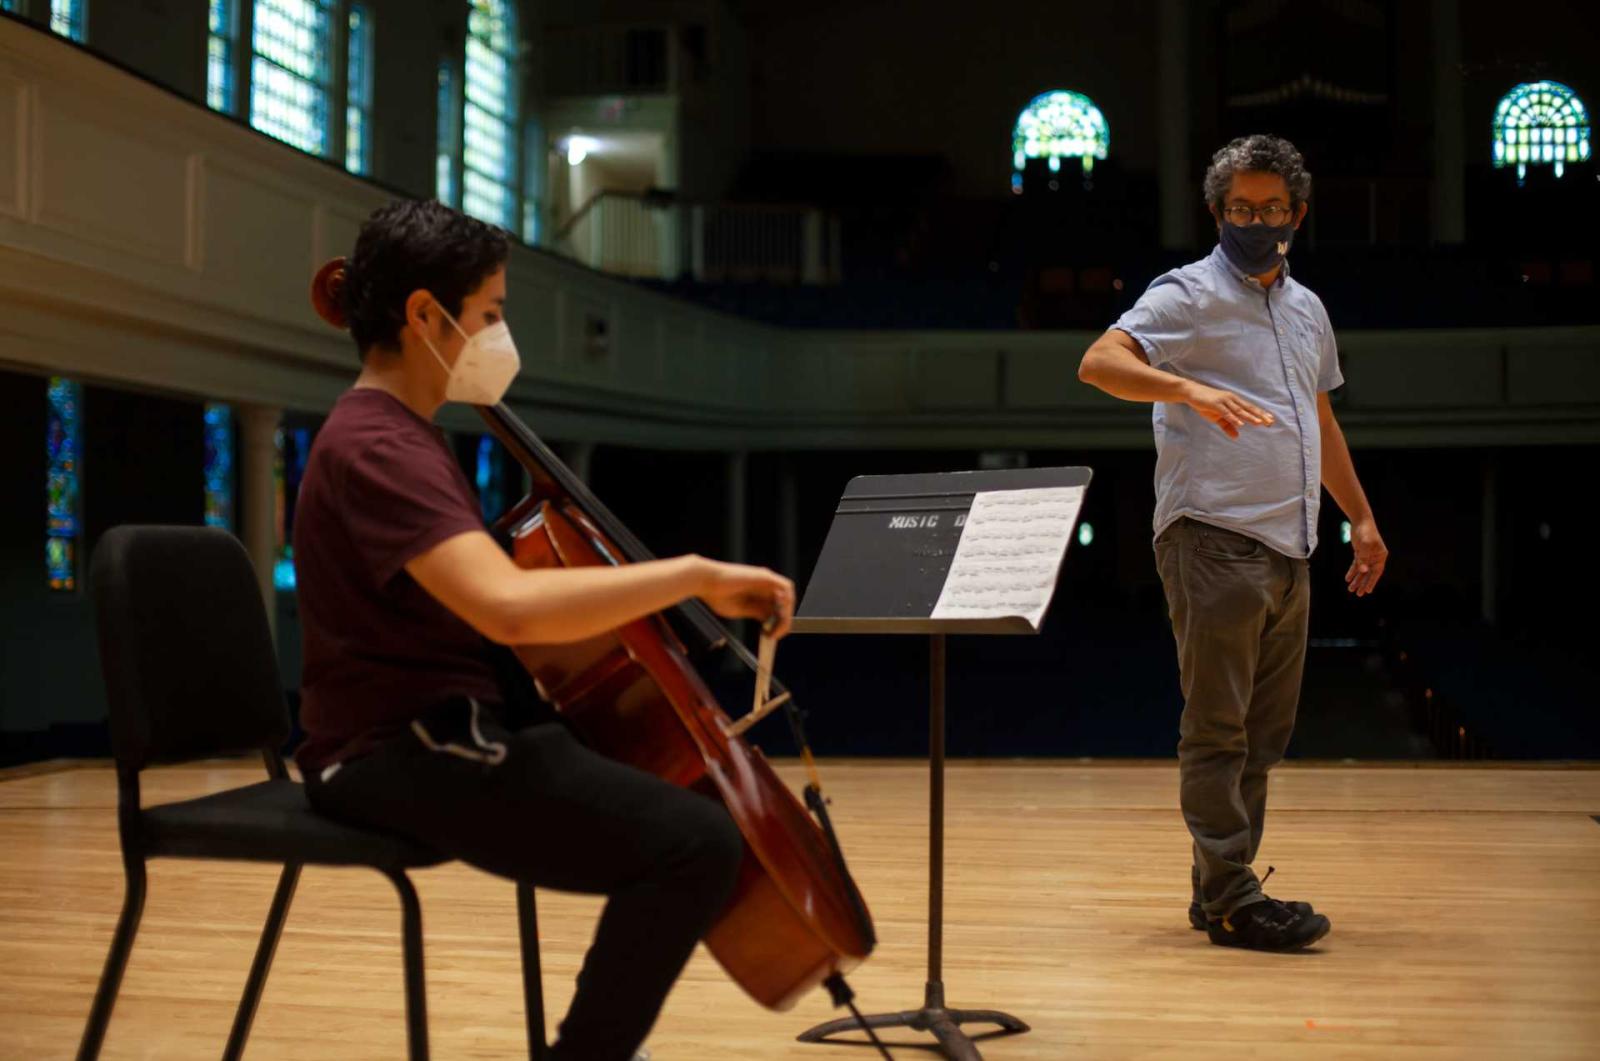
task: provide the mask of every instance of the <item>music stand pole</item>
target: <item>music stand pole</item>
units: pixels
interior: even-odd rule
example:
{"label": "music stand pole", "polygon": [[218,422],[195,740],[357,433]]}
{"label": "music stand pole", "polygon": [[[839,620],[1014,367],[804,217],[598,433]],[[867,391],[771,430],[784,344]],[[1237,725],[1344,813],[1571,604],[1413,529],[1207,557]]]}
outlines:
{"label": "music stand pole", "polygon": [[944,1008],[944,987],[942,979],[942,941],[944,862],[943,842],[944,834],[945,699],[946,643],[945,634],[932,634],[930,638],[930,752],[928,968],[925,996],[925,1009]]}
{"label": "music stand pole", "polygon": [[[999,1028],[979,1038],[1028,1032],[1028,1024],[1010,1014],[992,1010],[954,1010],[946,1008],[942,969],[943,894],[944,879],[944,811],[946,634],[930,634],[930,745],[928,969],[923,1008],[916,1010],[867,1016],[864,1021],[873,1028],[908,1027],[935,1035],[941,1053],[951,1061],[983,1061],[972,1039],[961,1030],[962,1023],[989,1023]],[[855,1019],[840,1019],[821,1024],[797,1036],[800,1042],[830,1041],[828,1037],[861,1029]]]}

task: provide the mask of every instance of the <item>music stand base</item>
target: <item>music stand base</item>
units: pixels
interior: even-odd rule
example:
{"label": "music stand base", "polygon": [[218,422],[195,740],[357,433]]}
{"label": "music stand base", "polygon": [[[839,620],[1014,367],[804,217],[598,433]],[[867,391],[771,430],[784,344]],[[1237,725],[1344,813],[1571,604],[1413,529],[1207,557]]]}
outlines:
{"label": "music stand base", "polygon": [[[933,1033],[938,1042],[940,1052],[951,1061],[983,1061],[973,1039],[960,1030],[963,1024],[987,1023],[998,1026],[999,1031],[982,1034],[979,1039],[1022,1033],[1030,1030],[1028,1025],[1020,1019],[1000,1011],[952,1009],[945,1008],[943,983],[929,982],[926,988],[924,1007],[918,1010],[865,1016],[865,1021],[872,1029],[907,1027],[917,1031]],[[856,1045],[871,1045],[865,1040],[836,1040],[834,1036],[862,1029],[854,1018],[845,1018],[820,1024],[798,1035],[797,1040],[803,1042],[832,1042]]]}

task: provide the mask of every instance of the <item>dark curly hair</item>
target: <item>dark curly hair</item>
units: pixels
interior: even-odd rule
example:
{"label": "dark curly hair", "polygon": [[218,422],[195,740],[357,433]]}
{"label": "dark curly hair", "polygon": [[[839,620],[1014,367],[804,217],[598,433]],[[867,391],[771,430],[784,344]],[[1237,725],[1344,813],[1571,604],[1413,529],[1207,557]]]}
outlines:
{"label": "dark curly hair", "polygon": [[1204,177],[1204,196],[1208,204],[1222,205],[1236,173],[1256,171],[1277,174],[1283,178],[1289,190],[1292,203],[1298,204],[1309,199],[1312,180],[1300,153],[1289,141],[1272,135],[1256,134],[1233,139],[1214,154]]}
{"label": "dark curly hair", "polygon": [[396,200],[376,210],[363,224],[347,265],[341,298],[350,333],[362,354],[371,348],[399,349],[399,332],[405,325],[405,299],[415,290],[426,289],[454,316],[459,316],[464,299],[507,261],[510,243],[502,230],[432,200]]}

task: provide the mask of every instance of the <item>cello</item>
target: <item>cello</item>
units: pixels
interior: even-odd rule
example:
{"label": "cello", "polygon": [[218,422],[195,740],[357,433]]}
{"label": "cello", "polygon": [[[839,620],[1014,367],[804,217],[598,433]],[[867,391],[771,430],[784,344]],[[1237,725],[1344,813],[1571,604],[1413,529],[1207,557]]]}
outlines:
{"label": "cello", "polygon": [[[854,1006],[842,976],[867,958],[876,944],[872,919],[844,861],[796,705],[788,691],[771,678],[771,642],[764,637],[758,660],[703,603],[693,599],[574,644],[511,646],[539,692],[591,747],[603,754],[721,801],[744,838],[745,855],[734,892],[704,937],[707,948],[734,981],[762,1006],[786,1011],[814,987],[825,985],[837,1004]],[[512,559],[523,568],[635,563],[653,559],[648,550],[556,455],[503,403],[477,407],[491,432],[530,476],[531,491],[494,524],[499,538],[509,540]],[[809,776],[803,805],[741,732],[780,705],[788,717]],[[730,651],[756,674],[757,698],[750,714],[736,724],[717,702],[692,660],[720,650]],[[345,328],[341,294],[345,259],[335,257],[317,272],[310,295],[318,316],[337,329]]]}

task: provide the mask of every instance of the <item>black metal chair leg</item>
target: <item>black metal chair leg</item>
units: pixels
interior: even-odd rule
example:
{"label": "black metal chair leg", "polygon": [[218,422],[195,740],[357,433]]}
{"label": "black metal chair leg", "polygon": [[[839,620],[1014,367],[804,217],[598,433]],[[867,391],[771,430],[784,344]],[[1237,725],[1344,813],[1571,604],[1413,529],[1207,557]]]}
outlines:
{"label": "black metal chair leg", "polygon": [[93,1061],[99,1054],[143,911],[147,881],[143,860],[124,859],[126,880],[124,901],[77,1056],[78,1061]]}
{"label": "black metal chair leg", "polygon": [[404,872],[397,871],[387,873],[399,893],[402,909],[402,928],[407,1028],[408,1056],[413,1061],[427,1061],[429,1054],[424,973],[422,925],[420,905],[413,884]]}
{"label": "black metal chair leg", "polygon": [[548,1052],[544,1016],[535,891],[533,885],[520,883],[516,887],[526,1021],[529,1041],[529,1054],[531,1061],[544,1061]]}
{"label": "black metal chair leg", "polygon": [[223,1056],[226,1061],[237,1061],[242,1055],[295,890],[301,868],[298,864],[290,863],[285,865],[279,880]]}

